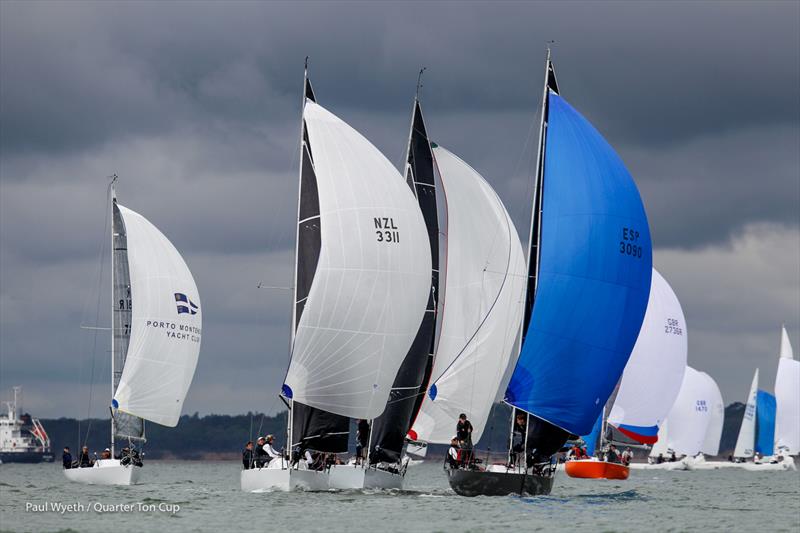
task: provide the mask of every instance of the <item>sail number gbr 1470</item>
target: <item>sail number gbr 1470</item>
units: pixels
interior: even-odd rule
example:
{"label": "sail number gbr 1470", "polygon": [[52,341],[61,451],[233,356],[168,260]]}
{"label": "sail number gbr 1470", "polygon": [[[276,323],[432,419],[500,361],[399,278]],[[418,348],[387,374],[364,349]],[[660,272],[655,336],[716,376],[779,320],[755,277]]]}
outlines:
{"label": "sail number gbr 1470", "polygon": [[376,240],[379,242],[394,243],[398,243],[400,239],[400,235],[398,230],[392,217],[374,217],[374,224],[376,236]]}
{"label": "sail number gbr 1470", "polygon": [[643,254],[643,248],[639,243],[640,233],[636,228],[623,227],[621,233],[621,239],[619,243],[619,250],[620,254],[637,258],[641,258]]}

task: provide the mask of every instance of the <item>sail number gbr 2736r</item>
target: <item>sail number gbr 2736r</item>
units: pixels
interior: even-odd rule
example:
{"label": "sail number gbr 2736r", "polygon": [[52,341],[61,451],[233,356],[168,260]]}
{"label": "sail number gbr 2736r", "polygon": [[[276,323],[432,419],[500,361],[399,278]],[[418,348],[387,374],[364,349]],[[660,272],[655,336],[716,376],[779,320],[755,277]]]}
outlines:
{"label": "sail number gbr 2736r", "polygon": [[619,252],[621,254],[641,259],[643,252],[642,246],[638,244],[640,236],[640,232],[633,228],[623,227],[619,244]]}
{"label": "sail number gbr 2736r", "polygon": [[376,232],[376,238],[378,242],[394,243],[398,243],[400,239],[399,231],[394,222],[393,218],[389,217],[374,217],[374,224]]}

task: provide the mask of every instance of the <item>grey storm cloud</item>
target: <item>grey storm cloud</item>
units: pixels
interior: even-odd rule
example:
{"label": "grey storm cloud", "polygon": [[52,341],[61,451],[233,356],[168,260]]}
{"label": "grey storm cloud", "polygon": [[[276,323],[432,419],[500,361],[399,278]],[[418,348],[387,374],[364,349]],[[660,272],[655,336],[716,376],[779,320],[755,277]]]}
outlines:
{"label": "grey storm cloud", "polygon": [[[187,410],[238,412],[270,408],[286,369],[290,296],[286,291],[257,289],[257,285],[291,285],[303,58],[310,56],[311,76],[320,102],[362,132],[399,167],[402,161],[418,69],[427,66],[421,96],[431,137],[472,164],[496,188],[520,228],[527,227],[545,42],[554,39],[554,59],[562,92],[614,145],[635,177],[647,207],[659,265],[684,302],[690,333],[690,359],[719,379],[727,399],[739,399],[757,361],[772,365],[769,346],[782,319],[796,341],[800,319],[800,96],[800,4],[793,2],[727,3],[585,2],[488,3],[206,2],[1,2],[0,12],[0,389],[22,382],[29,406],[44,415],[82,414],[88,393],[93,335],[77,326],[94,323],[108,174],[119,174],[119,201],[148,217],[178,246],[196,276],[204,307],[204,345]],[[102,375],[107,340],[99,334],[95,370]],[[734,287],[748,286],[748,304],[736,299]]]}

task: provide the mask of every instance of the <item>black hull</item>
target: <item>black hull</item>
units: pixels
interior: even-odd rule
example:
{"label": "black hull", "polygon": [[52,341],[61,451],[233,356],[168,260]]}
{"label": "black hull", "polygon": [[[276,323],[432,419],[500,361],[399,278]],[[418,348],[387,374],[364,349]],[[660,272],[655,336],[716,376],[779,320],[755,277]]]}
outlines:
{"label": "black hull", "polygon": [[453,469],[446,470],[451,488],[459,495],[469,497],[482,495],[489,496],[501,496],[513,494],[536,496],[550,494],[554,479],[551,475],[491,472]]}
{"label": "black hull", "polygon": [[54,457],[52,453],[32,452],[0,452],[0,460],[3,463],[26,463],[28,464],[46,462],[54,462]]}

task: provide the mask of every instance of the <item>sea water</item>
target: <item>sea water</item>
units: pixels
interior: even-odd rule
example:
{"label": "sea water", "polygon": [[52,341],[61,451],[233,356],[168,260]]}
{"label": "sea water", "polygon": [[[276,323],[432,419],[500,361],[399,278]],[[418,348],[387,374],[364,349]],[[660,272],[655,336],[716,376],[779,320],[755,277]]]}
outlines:
{"label": "sea water", "polygon": [[735,469],[690,472],[632,471],[627,481],[571,479],[559,471],[551,495],[542,497],[459,497],[451,491],[441,465],[429,463],[409,467],[404,491],[365,491],[314,493],[242,493],[239,488],[239,465],[234,462],[146,462],[141,485],[126,487],[88,486],[67,482],[58,464],[0,464],[0,531],[77,531],[84,532],[201,531],[364,532],[475,532],[579,530],[588,531],[800,531],[800,472],[751,472]]}

